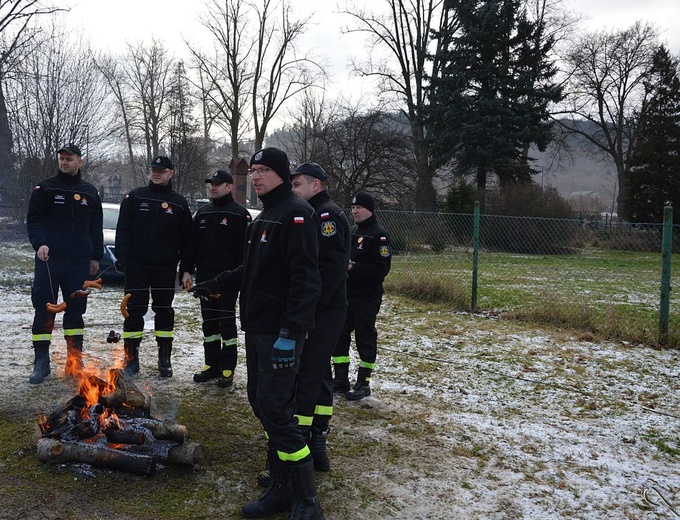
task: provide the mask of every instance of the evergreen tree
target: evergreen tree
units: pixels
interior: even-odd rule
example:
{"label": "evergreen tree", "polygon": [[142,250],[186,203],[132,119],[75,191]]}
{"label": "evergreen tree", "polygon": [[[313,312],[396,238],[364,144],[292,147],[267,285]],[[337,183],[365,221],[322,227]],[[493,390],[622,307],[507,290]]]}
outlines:
{"label": "evergreen tree", "polygon": [[641,115],[641,132],[631,158],[631,167],[627,177],[627,189],[626,218],[633,222],[663,222],[663,207],[669,202],[676,208],[680,208],[680,79],[678,75],[678,62],[673,58],[665,47],[661,46],[655,54],[650,76],[646,86],[651,95],[650,100]]}
{"label": "evergreen tree", "polygon": [[472,174],[476,177],[477,193],[483,211],[487,174],[496,174],[501,185],[529,181],[533,173],[523,152],[529,143],[535,143],[542,152],[552,138],[547,109],[548,103],[561,100],[561,89],[551,81],[556,71],[548,55],[554,44],[553,38],[545,36],[543,24],[529,21],[521,0],[449,0],[447,7],[460,22],[455,34],[439,33],[438,38],[451,43],[443,55],[442,71],[439,78],[433,78],[431,99],[432,141],[434,151],[445,162],[456,159],[461,174]]}

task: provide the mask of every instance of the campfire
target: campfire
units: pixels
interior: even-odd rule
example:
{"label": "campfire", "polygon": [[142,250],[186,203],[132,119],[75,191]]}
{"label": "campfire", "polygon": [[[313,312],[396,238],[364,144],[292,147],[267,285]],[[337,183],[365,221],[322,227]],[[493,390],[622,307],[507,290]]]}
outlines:
{"label": "campfire", "polygon": [[78,384],[78,394],[62,404],[48,416],[41,419],[38,424],[37,454],[40,460],[58,464],[75,462],[142,475],[153,475],[159,464],[193,465],[202,461],[204,454],[202,445],[191,442],[185,426],[153,418],[151,414],[151,391],[142,392],[133,381],[122,369],[122,354],[117,366],[103,371],[90,361],[85,365],[80,357],[69,356],[64,372]]}

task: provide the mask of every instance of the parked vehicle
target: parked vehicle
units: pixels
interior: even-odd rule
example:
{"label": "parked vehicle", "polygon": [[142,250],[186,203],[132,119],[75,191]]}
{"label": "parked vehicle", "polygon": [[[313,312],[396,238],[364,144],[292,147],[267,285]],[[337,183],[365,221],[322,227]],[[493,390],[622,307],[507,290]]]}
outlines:
{"label": "parked vehicle", "polygon": [[112,203],[102,203],[103,213],[103,227],[104,249],[104,254],[100,262],[100,272],[103,272],[102,277],[107,279],[122,280],[125,274],[115,268],[116,257],[115,256],[115,243],[116,227],[119,213],[120,205]]}
{"label": "parked vehicle", "polygon": [[[113,203],[102,203],[103,215],[104,254],[100,262],[100,272],[103,272],[102,278],[114,280],[124,280],[124,273],[115,268],[116,257],[115,256],[115,245],[116,227],[119,213],[120,205]],[[262,210],[247,208],[254,220]],[[196,201],[204,203],[209,201],[208,199]]]}

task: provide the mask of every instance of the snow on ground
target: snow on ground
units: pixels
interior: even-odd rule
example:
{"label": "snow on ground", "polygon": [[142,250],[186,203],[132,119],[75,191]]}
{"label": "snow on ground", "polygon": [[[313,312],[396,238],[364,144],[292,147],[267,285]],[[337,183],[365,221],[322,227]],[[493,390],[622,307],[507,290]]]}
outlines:
{"label": "snow on ground", "polygon": [[[351,516],[355,518],[476,518],[480,519],[541,518],[671,518],[680,508],[680,470],[677,462],[680,446],[679,352],[634,345],[581,341],[566,333],[525,329],[503,321],[434,309],[424,310],[404,300],[387,298],[380,316],[380,350],[377,370],[372,380],[373,396],[358,403],[338,402],[337,408],[356,406],[379,409],[393,419],[383,426],[374,424],[361,434],[380,443],[399,442],[409,455],[392,462],[380,453],[380,464],[364,461],[363,478],[379,481],[385,499],[360,506]],[[33,361],[30,346],[31,304],[26,285],[0,291],[0,399],[39,411],[54,404],[43,400],[46,392],[60,391],[63,396],[73,395],[56,376],[36,388],[26,382]],[[191,374],[203,364],[197,301],[188,295],[178,294],[174,304],[178,318],[173,363],[176,375],[170,381],[157,378],[151,329],[142,347],[142,377],[149,379],[160,394],[178,392],[191,383]],[[106,365],[116,354],[116,347],[105,342],[109,330],[121,330],[122,320],[118,308],[123,289],[109,286],[91,296],[88,305],[86,351]],[[336,451],[350,427],[338,423],[329,442]],[[57,363],[63,355],[63,339],[57,327],[52,358]],[[245,388],[245,369],[237,370],[237,388]],[[326,490],[322,481],[320,488],[331,502],[333,490]]]}

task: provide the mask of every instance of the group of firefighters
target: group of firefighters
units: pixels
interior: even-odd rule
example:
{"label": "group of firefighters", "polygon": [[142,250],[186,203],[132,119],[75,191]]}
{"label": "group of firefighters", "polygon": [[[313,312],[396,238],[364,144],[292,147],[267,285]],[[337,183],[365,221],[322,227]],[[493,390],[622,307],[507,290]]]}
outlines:
{"label": "group of firefighters", "polygon": [[[187,200],[172,188],[174,165],[168,157],[158,156],[150,163],[148,185],[131,190],[121,203],[115,242],[116,268],[124,272],[125,307],[123,333],[126,372],[132,376],[140,372],[139,355],[150,298],[158,353],[158,376],[171,378],[174,329],[173,301],[178,277],[182,286],[200,299],[205,366],[192,376],[197,384],[216,380],[219,387],[232,388],[237,362],[236,301],[245,338],[248,400],[268,439],[267,468],[257,479],[266,489],[257,499],[242,506],[241,515],[251,519],[289,510],[291,519],[324,517],[316,492],[314,472],[331,469],[325,446],[336,392],[353,401],[371,395],[370,379],[376,363],[377,345],[376,318],[382,301],[383,281],[391,266],[390,236],[376,220],[374,198],[361,191],[352,198],[353,228],[329,195],[326,172],[315,162],[300,163],[292,172],[286,152],[272,147],[259,150],[250,159],[251,183],[264,208],[253,222],[247,209],[233,199],[233,178],[228,171],[216,170],[205,182],[210,184],[210,200],[192,216]],[[77,146],[69,142],[57,151],[58,173],[36,185],[30,199],[27,220],[29,239],[36,253],[32,301],[35,311],[32,333],[35,362],[28,383],[39,384],[51,373],[49,352],[55,316],[54,308],[60,288],[65,303],[63,330],[67,347],[67,369],[81,363],[87,298],[75,296],[84,283],[98,275],[103,249],[101,200],[94,186],[81,178],[82,154]],[[349,387],[350,345],[353,331],[360,361],[355,385]]]}

